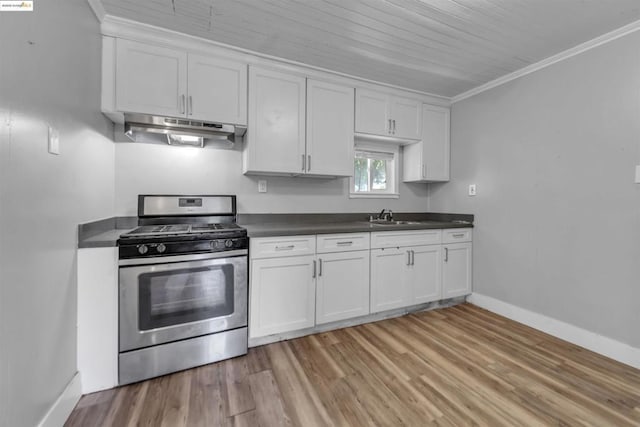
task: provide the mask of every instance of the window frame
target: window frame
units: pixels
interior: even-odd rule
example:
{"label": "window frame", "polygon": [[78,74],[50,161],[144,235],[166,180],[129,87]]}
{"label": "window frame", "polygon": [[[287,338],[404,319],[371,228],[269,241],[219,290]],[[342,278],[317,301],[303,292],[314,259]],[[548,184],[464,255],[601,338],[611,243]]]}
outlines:
{"label": "window frame", "polygon": [[[400,151],[399,146],[395,145],[381,144],[370,142],[356,142],[354,149],[354,158],[353,170],[354,172],[349,181],[349,198],[399,198],[399,155]],[[387,190],[379,191],[355,192],[355,161],[357,153],[380,153],[388,156],[392,156],[392,159],[388,161],[386,174],[389,185]],[[390,164],[391,170],[388,169]]]}

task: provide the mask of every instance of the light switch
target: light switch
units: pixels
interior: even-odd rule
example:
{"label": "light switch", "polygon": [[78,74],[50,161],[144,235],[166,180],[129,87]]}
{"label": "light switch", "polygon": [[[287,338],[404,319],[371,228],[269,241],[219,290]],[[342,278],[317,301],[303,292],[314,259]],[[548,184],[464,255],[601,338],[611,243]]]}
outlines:
{"label": "light switch", "polygon": [[50,125],[48,128],[48,152],[51,154],[58,155],[60,154],[59,141],[59,131]]}
{"label": "light switch", "polygon": [[258,192],[261,193],[266,193],[267,191],[267,181],[265,180],[259,180],[258,183]]}
{"label": "light switch", "polygon": [[476,184],[470,184],[468,188],[468,195],[471,196],[476,196],[477,192],[476,191]]}
{"label": "light switch", "polygon": [[635,172],[635,182],[636,184],[640,184],[640,165],[636,165]]}

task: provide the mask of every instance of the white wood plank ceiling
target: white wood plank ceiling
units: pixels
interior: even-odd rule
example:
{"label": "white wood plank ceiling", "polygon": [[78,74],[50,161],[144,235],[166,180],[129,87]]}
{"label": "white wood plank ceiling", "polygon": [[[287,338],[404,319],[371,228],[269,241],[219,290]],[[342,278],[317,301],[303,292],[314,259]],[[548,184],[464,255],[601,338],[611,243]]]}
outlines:
{"label": "white wood plank ceiling", "polygon": [[381,82],[448,97],[452,97],[640,19],[640,0],[101,0],[107,14],[122,17],[263,53]]}

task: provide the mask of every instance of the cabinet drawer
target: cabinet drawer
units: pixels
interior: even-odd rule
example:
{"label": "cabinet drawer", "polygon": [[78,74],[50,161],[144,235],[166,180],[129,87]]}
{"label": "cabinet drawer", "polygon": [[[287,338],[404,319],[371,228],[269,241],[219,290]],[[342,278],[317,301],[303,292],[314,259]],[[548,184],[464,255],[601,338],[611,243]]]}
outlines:
{"label": "cabinet drawer", "polygon": [[251,259],[280,257],[304,255],[315,255],[315,246],[316,240],[315,235],[305,235],[303,236],[289,236],[277,237],[255,238],[250,238],[250,255]]}
{"label": "cabinet drawer", "polygon": [[472,228],[455,228],[453,229],[447,229],[443,230],[442,241],[443,244],[462,242],[468,242],[472,241]]}
{"label": "cabinet drawer", "polygon": [[370,233],[344,233],[340,234],[317,235],[317,253],[343,252],[361,250],[368,250],[370,247]]}
{"label": "cabinet drawer", "polygon": [[377,232],[371,233],[371,248],[382,248],[406,246],[412,246],[436,244],[441,244],[442,240],[442,233],[440,229],[435,229],[433,230],[422,230]]}

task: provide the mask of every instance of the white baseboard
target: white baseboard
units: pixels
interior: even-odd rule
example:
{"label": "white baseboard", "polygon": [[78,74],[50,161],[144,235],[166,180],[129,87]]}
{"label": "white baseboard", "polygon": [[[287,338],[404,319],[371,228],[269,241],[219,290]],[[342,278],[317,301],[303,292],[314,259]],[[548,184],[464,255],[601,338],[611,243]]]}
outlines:
{"label": "white baseboard", "polygon": [[77,404],[81,396],[81,385],[80,374],[77,372],[67,385],[65,389],[48,411],[38,425],[38,427],[62,427]]}
{"label": "white baseboard", "polygon": [[640,369],[640,349],[584,329],[519,307],[478,293],[474,293],[467,297],[467,302],[526,325],[556,337],[636,368]]}

